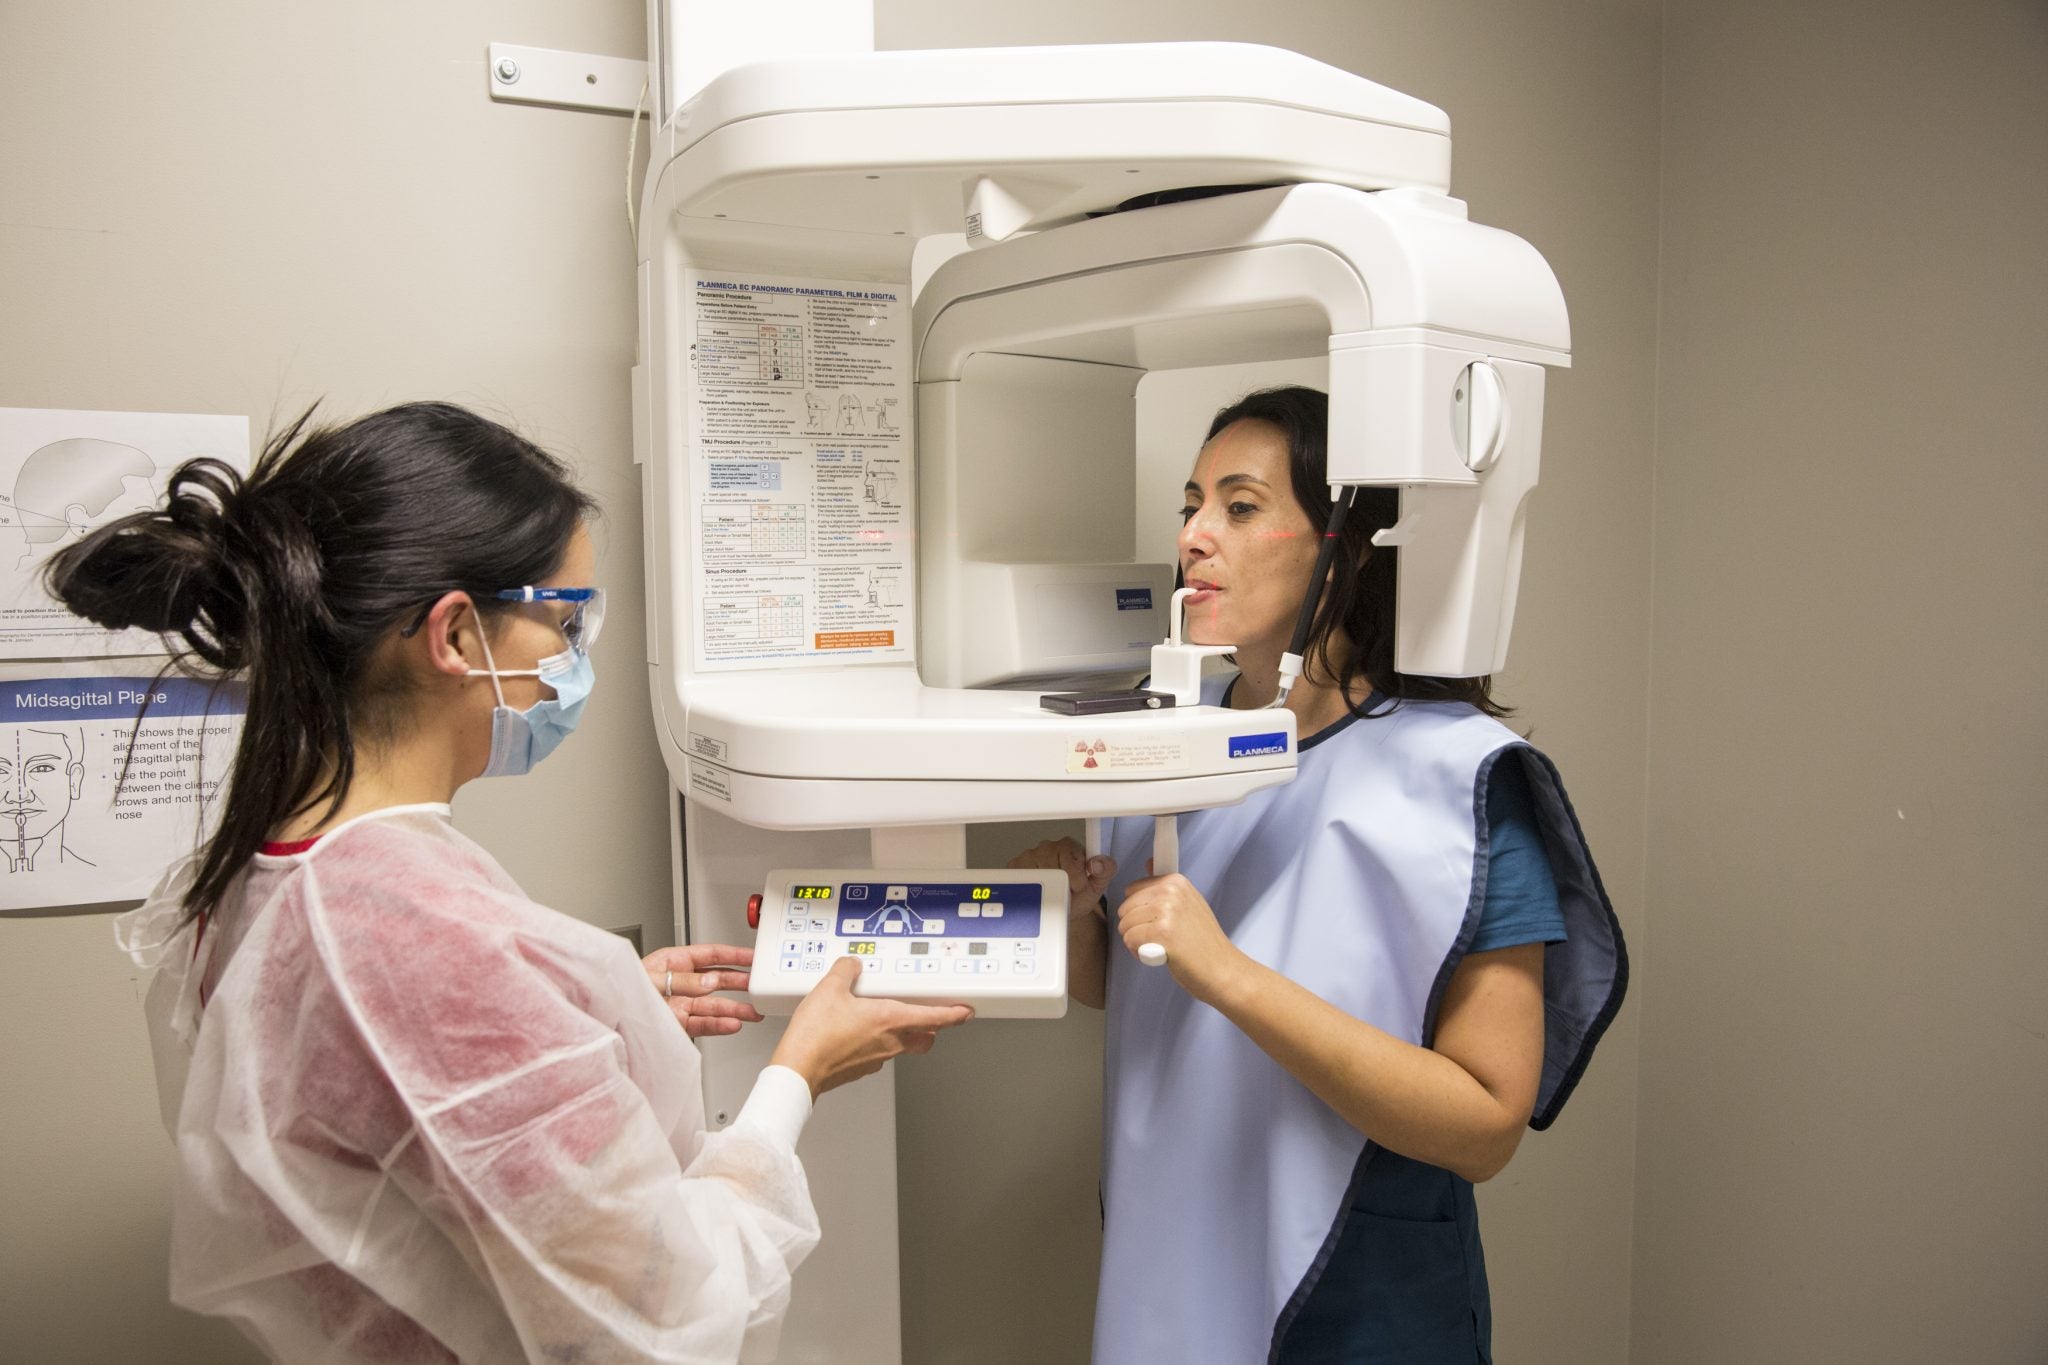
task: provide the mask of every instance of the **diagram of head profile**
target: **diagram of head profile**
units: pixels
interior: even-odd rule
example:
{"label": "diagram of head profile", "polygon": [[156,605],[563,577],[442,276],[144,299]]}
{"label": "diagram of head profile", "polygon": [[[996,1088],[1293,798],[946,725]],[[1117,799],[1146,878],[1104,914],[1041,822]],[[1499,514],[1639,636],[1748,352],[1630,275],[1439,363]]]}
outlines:
{"label": "diagram of head profile", "polygon": [[27,542],[18,568],[43,559],[100,523],[156,505],[156,466],[149,456],[135,447],[96,438],[78,437],[47,443],[29,454],[17,471],[11,497],[10,518]]}
{"label": "diagram of head profile", "polygon": [[891,464],[870,463],[866,466],[863,476],[863,499],[879,509],[894,509],[898,506],[895,496],[898,479]]}
{"label": "diagram of head profile", "polygon": [[55,864],[74,862],[95,866],[65,846],[65,828],[72,807],[82,794],[86,774],[83,730],[78,728],[17,725],[0,734],[0,851],[10,873],[29,872]]}

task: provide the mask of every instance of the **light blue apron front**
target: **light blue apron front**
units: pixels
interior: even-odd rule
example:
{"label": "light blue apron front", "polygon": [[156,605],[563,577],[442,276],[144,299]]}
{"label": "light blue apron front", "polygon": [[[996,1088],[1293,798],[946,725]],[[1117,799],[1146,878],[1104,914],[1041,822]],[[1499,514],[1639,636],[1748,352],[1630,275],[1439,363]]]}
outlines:
{"label": "light blue apron front", "polygon": [[[1461,703],[1408,704],[1313,739],[1291,784],[1258,793],[1240,805],[1180,817],[1181,867],[1240,949],[1346,1012],[1408,1042],[1428,1046],[1441,993],[1476,928],[1483,900],[1485,783],[1495,761],[1523,761],[1566,922],[1568,940],[1546,952],[1547,1050],[1534,1127],[1553,1120],[1620,1001],[1627,970],[1620,932],[1553,767],[1505,727]],[[1367,1140],[1216,1012],[1182,992],[1166,970],[1143,967],[1111,936],[1105,1069],[1104,1246],[1094,1345],[1095,1365],[1243,1365],[1266,1360],[1342,1233],[1349,1186]],[[1113,908],[1150,858],[1151,820],[1118,819],[1107,836],[1119,870],[1109,898]],[[1212,705],[1228,680],[1204,688]]]}

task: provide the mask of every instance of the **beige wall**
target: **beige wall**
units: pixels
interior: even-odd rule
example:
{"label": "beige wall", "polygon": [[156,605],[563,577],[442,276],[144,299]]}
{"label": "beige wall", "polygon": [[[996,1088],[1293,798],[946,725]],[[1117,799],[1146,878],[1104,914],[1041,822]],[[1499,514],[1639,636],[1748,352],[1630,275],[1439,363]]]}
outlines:
{"label": "beige wall", "polygon": [[[670,932],[664,774],[648,743],[638,477],[632,462],[627,381],[633,346],[633,260],[622,209],[627,120],[491,104],[485,96],[484,44],[498,40],[638,56],[645,40],[638,0],[569,6],[533,0],[287,6],[248,0],[169,6],[142,3],[0,4],[0,405],[246,413],[257,427],[320,396],[337,417],[420,396],[450,398],[504,417],[570,459],[611,510],[600,536],[606,578],[618,597],[599,664],[604,676],[585,730],[533,779],[472,786],[456,813],[537,897],[612,928],[644,924],[651,944]],[[174,1313],[164,1302],[169,1156],[158,1122],[135,980],[114,949],[105,917],[0,922],[0,1358],[71,1365],[212,1365],[251,1357],[231,1330]]]}
{"label": "beige wall", "polygon": [[1671,0],[1666,6],[1664,195],[1650,847],[1653,911],[1638,1006],[1643,1030],[1634,1343],[1640,1361],[2036,1362],[2048,1356],[2048,929],[2048,731],[2038,693],[2048,655],[2043,520],[2048,492],[2048,10],[2038,3]]}

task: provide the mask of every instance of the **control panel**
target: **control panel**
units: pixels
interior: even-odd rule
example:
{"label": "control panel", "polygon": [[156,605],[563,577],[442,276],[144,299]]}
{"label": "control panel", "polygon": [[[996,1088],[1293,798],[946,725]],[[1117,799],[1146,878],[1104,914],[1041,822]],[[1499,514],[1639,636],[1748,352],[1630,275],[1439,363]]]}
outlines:
{"label": "control panel", "polygon": [[1028,870],[780,869],[769,873],[760,901],[750,997],[762,1014],[788,1015],[837,959],[852,956],[863,966],[855,994],[927,1002],[969,1003],[984,1018],[1055,1018],[1065,1013],[1067,878],[1061,870]]}

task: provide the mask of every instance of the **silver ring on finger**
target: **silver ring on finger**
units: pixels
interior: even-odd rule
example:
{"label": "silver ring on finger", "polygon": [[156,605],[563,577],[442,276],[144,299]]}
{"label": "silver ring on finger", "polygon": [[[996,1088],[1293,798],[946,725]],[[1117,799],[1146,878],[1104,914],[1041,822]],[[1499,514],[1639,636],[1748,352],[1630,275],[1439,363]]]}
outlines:
{"label": "silver ring on finger", "polygon": [[673,994],[673,968],[665,969],[665,973],[662,993],[665,998],[671,998]]}

